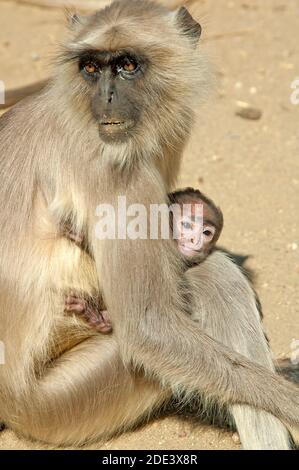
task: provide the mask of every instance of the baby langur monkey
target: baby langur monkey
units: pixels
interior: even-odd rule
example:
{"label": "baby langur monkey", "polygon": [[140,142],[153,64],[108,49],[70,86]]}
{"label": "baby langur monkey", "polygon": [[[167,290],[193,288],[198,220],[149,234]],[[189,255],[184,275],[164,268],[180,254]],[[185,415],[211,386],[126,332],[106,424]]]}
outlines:
{"label": "baby langur monkey", "polygon": [[188,267],[203,262],[214,249],[219,238],[223,227],[223,215],[221,210],[214,203],[214,202],[198,190],[191,188],[182,189],[169,194],[169,198],[171,205],[176,204],[179,210],[171,212],[171,223],[173,232],[175,233],[177,245],[179,250],[184,256]]}
{"label": "baby langur monkey", "polygon": [[[170,224],[175,241],[180,252],[184,257],[186,264],[186,269],[203,262],[213,251],[222,231],[223,225],[223,215],[221,210],[215,205],[213,201],[198,190],[191,188],[186,188],[169,194],[169,200],[173,210],[170,213]],[[112,326],[108,311],[105,308],[102,298],[95,299],[90,297],[85,298],[72,292],[66,297],[65,308],[65,313],[75,313],[79,315],[93,328],[97,331],[106,334],[112,332]],[[74,233],[66,223],[62,228],[62,234],[79,246],[84,247],[84,235]]]}

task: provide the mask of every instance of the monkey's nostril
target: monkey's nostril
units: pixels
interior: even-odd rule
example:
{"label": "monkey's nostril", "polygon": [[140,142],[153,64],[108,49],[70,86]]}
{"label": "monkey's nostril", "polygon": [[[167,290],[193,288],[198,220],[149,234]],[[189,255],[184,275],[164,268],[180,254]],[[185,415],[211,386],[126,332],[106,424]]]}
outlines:
{"label": "monkey's nostril", "polygon": [[108,100],[109,103],[111,103],[113,99],[113,94],[115,93],[111,92],[110,95],[110,96]]}

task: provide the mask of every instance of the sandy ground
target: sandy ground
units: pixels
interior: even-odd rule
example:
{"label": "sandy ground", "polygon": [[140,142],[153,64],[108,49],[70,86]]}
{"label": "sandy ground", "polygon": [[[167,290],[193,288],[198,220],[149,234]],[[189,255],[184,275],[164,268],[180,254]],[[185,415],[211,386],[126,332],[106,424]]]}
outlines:
{"label": "sandy ground", "polygon": [[[200,0],[191,7],[192,14],[203,21],[205,42],[218,69],[219,89],[200,114],[183,162],[180,185],[198,186],[215,200],[222,207],[225,217],[225,227],[221,243],[234,252],[250,256],[247,266],[255,271],[255,283],[262,302],[265,316],[264,324],[276,357],[290,357],[292,339],[299,339],[299,231],[298,218],[299,196],[299,105],[290,104],[291,84],[299,75],[299,0]],[[13,1],[0,0],[0,78],[8,87],[30,83],[49,74],[48,63],[54,53],[56,40],[63,38],[63,15],[59,11],[17,4]],[[102,446],[92,447],[107,449],[238,449],[238,445],[230,432],[198,424],[193,426],[187,419],[165,418],[147,425],[137,431],[121,436]],[[0,434],[0,449],[35,449],[44,448],[41,444],[31,443],[19,438],[11,431],[6,430]],[[255,121],[245,120],[235,115],[238,100],[246,102],[262,111],[262,119]]]}

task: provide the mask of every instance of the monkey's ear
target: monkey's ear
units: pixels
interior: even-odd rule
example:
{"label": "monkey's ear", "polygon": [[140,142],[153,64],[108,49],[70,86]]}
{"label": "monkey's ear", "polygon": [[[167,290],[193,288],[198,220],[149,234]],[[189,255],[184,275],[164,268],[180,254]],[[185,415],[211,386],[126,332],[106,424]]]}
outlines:
{"label": "monkey's ear", "polygon": [[80,26],[84,25],[86,21],[86,17],[82,16],[80,16],[76,13],[66,10],[66,14],[68,25],[70,29],[75,29],[79,26]]}
{"label": "monkey's ear", "polygon": [[180,7],[176,12],[176,22],[179,27],[185,35],[189,37],[194,43],[195,44],[197,43],[201,36],[202,29],[200,24],[195,20],[194,19],[185,7]]}

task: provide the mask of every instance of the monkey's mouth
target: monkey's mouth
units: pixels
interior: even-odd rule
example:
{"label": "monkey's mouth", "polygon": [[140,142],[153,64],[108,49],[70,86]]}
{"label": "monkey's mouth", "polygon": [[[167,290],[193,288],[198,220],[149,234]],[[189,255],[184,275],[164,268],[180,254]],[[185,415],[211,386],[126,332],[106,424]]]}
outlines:
{"label": "monkey's mouth", "polygon": [[123,121],[123,120],[106,119],[99,122],[99,133],[102,140],[109,142],[113,142],[122,141],[129,137],[129,133],[128,131],[134,127],[135,123],[133,120],[127,120]]}
{"label": "monkey's mouth", "polygon": [[100,121],[100,128],[102,131],[109,132],[118,132],[129,129],[129,128],[133,127],[134,123],[132,120],[128,120],[124,121],[120,120],[104,120]]}
{"label": "monkey's mouth", "polygon": [[125,122],[123,121],[103,121],[99,124],[102,126],[120,126],[125,124]]}
{"label": "monkey's mouth", "polygon": [[201,243],[193,244],[191,241],[187,242],[179,241],[179,246],[181,253],[188,257],[197,255],[200,251],[202,247],[202,245]]}

